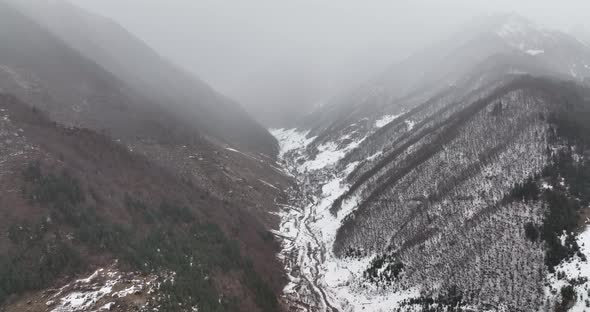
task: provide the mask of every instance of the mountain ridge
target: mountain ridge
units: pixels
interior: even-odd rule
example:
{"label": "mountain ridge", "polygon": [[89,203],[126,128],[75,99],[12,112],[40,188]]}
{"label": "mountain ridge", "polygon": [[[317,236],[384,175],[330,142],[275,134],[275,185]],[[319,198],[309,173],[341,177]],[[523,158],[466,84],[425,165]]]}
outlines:
{"label": "mountain ridge", "polygon": [[[533,27],[519,18],[510,17],[508,26],[495,20],[485,33],[452,44],[460,49],[447,64],[466,60],[462,68],[424,79],[417,78],[417,87],[395,95],[400,86],[393,80],[376,78],[385,88],[361,89],[361,95],[333,105],[337,109],[316,111],[316,124],[303,123],[298,129],[276,131],[284,164],[299,181],[299,188],[291,192],[291,205],[300,209],[283,209],[281,231],[286,237],[282,252],[291,281],[285,291],[293,306],[302,308],[301,299],[308,298],[319,311],[433,311],[463,309],[479,311],[561,311],[581,309],[587,302],[587,271],[572,269],[568,262],[584,267],[587,254],[583,246],[588,231],[584,222],[589,213],[587,180],[589,176],[587,141],[590,118],[590,90],[583,85],[584,67],[571,64],[584,64],[590,54],[577,40],[560,33]],[[536,45],[513,44],[524,36]],[[528,35],[529,27],[537,35]]]}
{"label": "mountain ridge", "polygon": [[272,156],[276,151],[274,139],[259,125],[236,103],[217,92],[191,74],[179,68],[161,56],[144,42],[138,39],[114,21],[88,12],[64,0],[49,2],[41,0],[21,0],[17,1],[5,0],[23,13],[48,29],[51,33],[131,87],[135,92],[157,105],[159,109],[173,116],[180,122],[194,126],[204,135],[223,144],[232,144],[258,152],[263,152]]}

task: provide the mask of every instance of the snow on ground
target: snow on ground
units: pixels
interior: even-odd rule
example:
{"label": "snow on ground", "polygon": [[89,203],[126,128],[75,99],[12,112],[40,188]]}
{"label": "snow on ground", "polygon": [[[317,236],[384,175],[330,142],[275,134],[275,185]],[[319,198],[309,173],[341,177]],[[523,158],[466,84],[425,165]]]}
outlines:
{"label": "snow on ground", "polygon": [[263,162],[264,161],[254,156],[240,151],[233,148],[227,147],[226,146],[226,150],[236,153],[240,154],[248,158],[255,160],[259,162]]}
{"label": "snow on ground", "polygon": [[90,285],[99,275],[108,277],[107,281],[98,287],[94,287],[89,290],[83,291],[75,291],[71,292],[59,299],[59,304],[51,312],[81,311],[86,310],[91,307],[108,294],[112,292],[113,287],[116,283],[116,280],[112,278],[115,276],[115,272],[106,271],[103,269],[99,269],[87,278],[77,280],[73,284],[69,284],[61,288],[58,293],[51,297],[52,299],[47,302],[48,307],[55,302],[55,299],[62,295],[66,288],[81,288],[82,285]]}
{"label": "snow on ground", "polygon": [[380,128],[388,124],[398,118],[398,117],[402,115],[400,114],[396,115],[385,115],[383,116],[379,119],[375,121],[375,127]]}
{"label": "snow on ground", "polygon": [[542,182],[541,188],[545,190],[546,189],[552,190],[553,188],[553,186],[549,184],[550,183],[543,181],[545,182]]}
{"label": "snow on ground", "polygon": [[367,158],[368,161],[372,161],[374,160],[383,154],[383,152],[381,151],[379,151],[374,154],[368,157]]}
{"label": "snow on ground", "polygon": [[330,142],[318,146],[319,152],[313,160],[309,160],[300,166],[299,166],[298,170],[301,174],[307,171],[317,170],[325,168],[336,163],[345,156],[348,151],[358,144],[353,144],[349,145],[346,149],[338,149],[338,145],[334,142]]}
{"label": "snow on ground", "polygon": [[[581,252],[589,260],[584,260],[576,256],[568,262],[564,262],[555,268],[555,273],[548,276],[549,285],[545,289],[546,295],[553,300],[559,301],[561,288],[568,285],[570,280],[578,280],[582,283],[574,286],[577,295],[577,299],[573,307],[567,311],[576,312],[581,312],[590,311],[590,226],[588,226],[583,233],[578,235],[577,240]],[[558,278],[560,274],[564,277],[562,279]]]}
{"label": "snow on ground", "polygon": [[279,190],[279,188],[272,184],[268,182],[261,179],[258,179],[258,181],[259,181],[267,186],[268,186],[274,189]]}
{"label": "snow on ground", "polygon": [[[344,147],[339,146],[339,144],[332,142],[325,143],[318,146],[318,153],[313,159],[305,161],[304,163],[297,167],[297,171],[302,174],[308,171],[318,170],[325,169],[335,164],[339,161],[346,156],[346,154],[352,150],[360,145],[364,138],[350,143]],[[345,137],[340,140],[346,139],[349,137]]]}
{"label": "snow on ground", "polygon": [[530,55],[535,56],[541,54],[542,54],[546,51],[543,50],[535,49],[529,49],[524,52]]}
{"label": "snow on ground", "polygon": [[98,311],[111,311],[113,307],[115,304],[115,302],[111,302],[107,303],[98,309]]}
{"label": "snow on ground", "polygon": [[[397,292],[389,290],[380,289],[375,285],[364,282],[363,275],[373,258],[372,256],[359,259],[340,259],[335,257],[331,248],[334,244],[336,233],[345,217],[355,210],[358,204],[356,196],[342,203],[342,207],[335,217],[329,210],[333,202],[348,189],[349,185],[343,184],[345,173],[340,177],[335,178],[322,187],[322,198],[316,209],[317,213],[316,220],[312,225],[314,232],[318,233],[327,249],[326,259],[321,265],[319,275],[326,289],[330,292],[336,307],[339,302],[342,309],[349,309],[353,311],[388,311],[406,299],[420,296],[417,290],[410,290]],[[354,166],[349,166],[347,170],[353,171]]]}
{"label": "snow on ground", "polygon": [[[342,203],[342,209],[335,216],[329,211],[333,202],[349,188],[344,179],[360,162],[351,163],[341,172],[335,173],[332,166],[363,140],[359,140],[339,149],[337,144],[331,142],[318,147],[319,153],[314,159],[305,161],[294,169],[299,180],[304,181],[309,172],[313,172],[314,177],[323,177],[323,181],[310,187],[321,187],[321,194],[308,203],[304,202],[299,208],[284,205],[281,214],[280,236],[284,237],[282,251],[279,257],[285,262],[290,281],[284,290],[286,296],[297,303],[313,297],[326,298],[321,301],[313,303],[321,309],[328,312],[330,305],[341,311],[389,311],[397,306],[402,300],[418,296],[418,290],[414,289],[402,291],[385,290],[364,282],[363,273],[368,268],[372,257],[357,259],[339,259],[334,256],[332,249],[336,233],[344,218],[359,205],[354,197]],[[273,131],[279,141],[280,146],[290,150],[296,149],[293,142],[302,142],[302,133],[290,130]],[[299,146],[303,150],[308,145],[304,143]],[[408,127],[413,127],[413,123],[409,122]],[[285,155],[286,151],[281,150],[281,155]],[[379,152],[371,157],[379,157]]]}
{"label": "snow on ground", "polygon": [[309,170],[316,170],[324,168],[329,165],[335,163],[346,155],[346,152],[342,150],[339,150],[337,144],[330,142],[318,146],[319,152],[313,160],[309,160],[299,167],[299,172],[302,173]]}
{"label": "snow on ground", "polygon": [[46,299],[45,305],[53,312],[103,311],[111,309],[115,303],[111,301],[115,298],[125,298],[141,292],[151,293],[155,287],[159,287],[155,275],[143,276],[138,274],[121,272],[116,269],[116,263],[110,267],[98,269],[87,278],[79,279],[60,288],[57,292]]}
{"label": "snow on ground", "polygon": [[405,122],[407,126],[407,131],[411,131],[414,127],[416,124],[416,122],[412,120],[406,120]]}
{"label": "snow on ground", "polygon": [[280,149],[279,158],[283,158],[286,153],[293,150],[307,147],[316,137],[308,137],[310,131],[299,131],[296,129],[270,129],[270,133],[278,140]]}

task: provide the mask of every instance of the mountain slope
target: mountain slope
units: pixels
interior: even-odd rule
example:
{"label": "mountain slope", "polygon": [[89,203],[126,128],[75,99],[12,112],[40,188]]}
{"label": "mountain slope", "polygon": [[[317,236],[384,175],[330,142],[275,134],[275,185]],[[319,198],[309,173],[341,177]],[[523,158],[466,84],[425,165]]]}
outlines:
{"label": "mountain slope", "polygon": [[133,92],[113,76],[66,45],[38,25],[4,3],[0,2],[1,23],[0,38],[4,44],[0,47],[1,55],[0,79],[2,91],[17,95],[31,104],[45,111],[56,121],[67,125],[82,126],[111,133],[120,138],[130,139],[140,137],[149,137],[160,140],[165,133],[173,128],[163,123],[166,119],[166,114],[154,104]]}
{"label": "mountain slope", "polygon": [[[520,73],[528,73],[534,75],[546,75],[582,81],[585,77],[590,76],[590,55],[588,46],[563,33],[542,28],[518,16],[512,15],[500,15],[490,17],[466,26],[464,30],[388,69],[382,74],[352,92],[336,98],[332,102],[313,114],[302,126],[311,129],[322,138],[322,131],[333,133],[338,131],[343,135],[347,126],[367,118],[362,124],[374,122],[384,115],[397,115],[407,111],[450,87],[457,86],[462,87],[468,74],[473,72],[480,73],[479,67],[486,63],[492,63],[495,71],[502,70],[501,74]],[[504,59],[504,69],[496,65],[498,57]],[[484,77],[476,76],[469,83],[475,84]],[[484,79],[480,84],[486,84]]]}
{"label": "mountain slope", "polygon": [[[0,91],[14,96],[2,96],[5,115],[0,131],[3,136],[3,190],[0,224],[0,261],[9,271],[2,270],[0,293],[5,309],[12,311],[30,310],[29,301],[35,301],[35,311],[45,311],[48,290],[57,299],[50,305],[58,310],[58,303],[76,294],[79,289],[108,287],[109,283],[116,283],[115,291],[124,286],[120,281],[105,279],[106,273],[128,276],[123,280],[170,281],[172,272],[185,275],[175,285],[159,290],[157,294],[174,294],[170,301],[150,303],[149,307],[180,302],[184,305],[200,302],[204,310],[229,309],[274,311],[278,308],[275,295],[284,283],[283,271],[274,257],[278,247],[268,230],[278,224],[278,216],[268,213],[275,210],[274,201],[283,196],[280,189],[289,184],[289,179],[276,165],[272,157],[275,142],[263,128],[261,133],[242,132],[255,141],[262,138],[266,147],[252,146],[252,151],[235,149],[240,143],[230,145],[221,138],[213,137],[155,100],[143,94],[68,45],[23,14],[0,0]],[[204,266],[191,271],[184,260],[190,253],[218,255],[211,258],[200,258]],[[72,277],[90,273],[95,268],[102,269],[99,280],[87,285],[72,281]],[[147,300],[145,292],[141,298],[128,297],[116,302],[116,309],[123,311]],[[27,164],[36,164],[38,159],[40,164],[34,178],[25,181],[20,173]],[[46,198],[42,204],[21,196],[20,188],[31,190],[27,195]],[[170,258],[160,259],[152,245],[169,252]],[[66,286],[70,293],[53,293],[51,288]],[[18,239],[42,229],[42,235],[33,235],[31,241]],[[83,306],[79,310],[95,310],[101,306]],[[142,267],[142,259],[151,263],[148,268]],[[85,293],[83,297],[89,298],[97,293]],[[49,231],[44,223],[52,219]],[[107,304],[104,298],[93,304]],[[237,307],[235,301],[244,301],[244,305]],[[200,239],[190,240],[196,234]],[[262,279],[257,272],[264,272]]]}
{"label": "mountain slope", "polygon": [[[299,187],[291,191],[289,207],[283,209],[281,231],[285,237],[282,253],[291,282],[285,290],[292,307],[302,310],[311,305],[321,311],[453,311],[459,308],[478,311],[582,311],[587,303],[588,273],[586,267],[588,230],[584,223],[590,213],[589,158],[590,90],[579,83],[587,73],[583,68],[589,54],[587,48],[574,39],[559,33],[532,28],[520,18],[510,16],[509,23],[485,22],[478,35],[462,41],[453,40],[449,63],[465,58],[465,64],[399,83],[396,79],[376,79],[384,87],[370,90],[360,88],[359,95],[312,116],[316,120],[297,129],[274,131],[281,145],[280,156],[299,182]],[[429,51],[415,57],[415,64],[437,62],[423,57],[433,55]]]}
{"label": "mountain slope", "polygon": [[[202,133],[193,120],[187,121],[150,98],[138,93],[122,81],[63,42],[24,15],[0,2],[0,39],[6,44],[0,45],[0,87],[4,92],[14,94],[25,102],[38,108],[48,114],[49,118],[62,125],[82,127],[106,134],[135,152],[143,155],[155,163],[171,170],[182,178],[190,180],[216,197],[225,200],[240,202],[243,209],[251,211],[269,227],[277,222],[277,217],[267,213],[274,209],[274,199],[278,191],[265,185],[261,180],[274,184],[286,183],[287,179],[281,171],[276,169],[271,151],[275,149],[275,138],[263,139],[270,136],[264,128],[261,134],[255,134],[245,130],[241,132],[255,141],[260,139],[270,144],[268,148],[238,151],[239,143],[229,145],[207,135]],[[240,129],[241,123],[231,123]],[[192,114],[184,114],[186,118],[191,119]],[[222,127],[226,126],[222,123],[218,123]]]}
{"label": "mountain slope", "polygon": [[[264,235],[265,226],[249,213],[231,203],[211,196],[208,191],[182,179],[102,135],[87,130],[58,126],[41,112],[28,106],[12,96],[0,95],[0,134],[2,138],[0,177],[1,192],[0,219],[0,301],[5,311],[48,311],[92,311],[108,303],[113,311],[160,308],[166,310],[184,310],[194,308],[210,311],[277,311],[278,305],[272,287],[277,287],[271,270],[279,270],[277,261],[270,257],[275,250]],[[85,282],[71,278],[100,269]],[[257,269],[264,266],[265,277],[261,278]]]}
{"label": "mountain slope", "polygon": [[[588,180],[587,150],[590,92],[577,86],[525,77],[492,89],[488,95],[436,109],[431,105],[426,116],[408,114],[415,124],[411,128],[402,120],[349,144],[358,146],[345,152],[347,144],[342,143],[344,158],[337,162],[327,157],[330,151],[321,151],[315,156],[304,149],[296,149],[286,154],[285,159],[301,177],[303,197],[295,197],[293,205],[301,205],[304,212],[286,211],[282,230],[295,240],[284,250],[286,257],[295,261],[294,267],[317,267],[318,273],[291,271],[294,283],[305,289],[305,283],[297,282],[308,274],[318,279],[310,289],[325,289],[327,299],[315,304],[343,309],[364,307],[378,310],[390,305],[422,311],[426,304],[447,306],[459,304],[481,309],[535,310],[545,304],[556,306],[566,301],[559,296],[543,295],[544,285],[562,261],[575,255],[578,247],[558,244],[562,230],[575,231],[589,211],[587,198],[590,193],[583,181]],[[558,206],[552,211],[556,198],[580,199],[569,208]],[[303,222],[311,234],[292,236]],[[313,217],[300,220],[309,213]],[[325,163],[315,165],[320,158]],[[538,241],[539,231],[544,237]]]}
{"label": "mountain slope", "polygon": [[239,105],[217,93],[204,83],[160,56],[149,47],[112,21],[92,14],[64,1],[28,0],[8,1],[42,25],[70,46],[130,86],[136,93],[157,104],[160,109],[174,116],[179,122],[196,127],[199,131],[213,139],[238,146],[254,152],[260,152],[270,155],[276,154],[276,144],[273,137],[263,128],[251,119]]}

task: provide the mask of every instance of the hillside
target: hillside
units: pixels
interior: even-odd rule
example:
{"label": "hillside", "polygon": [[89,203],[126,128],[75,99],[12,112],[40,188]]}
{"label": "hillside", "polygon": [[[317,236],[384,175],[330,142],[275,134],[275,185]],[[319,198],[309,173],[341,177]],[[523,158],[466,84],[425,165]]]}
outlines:
{"label": "hillside", "polygon": [[[180,127],[193,128],[211,140],[240,147],[254,153],[263,153],[272,156],[276,153],[276,141],[266,130],[255,122],[238,104],[218,93],[191,74],[177,67],[159,55],[143,42],[109,19],[94,15],[66,1],[26,0],[5,0],[8,4],[17,8],[25,15],[38,23],[54,37],[107,72],[110,76],[102,75],[97,69],[91,69],[94,75],[103,76],[106,81],[121,85],[118,81],[123,82],[131,90],[124,90],[125,95],[134,94],[142,98],[134,100],[146,107],[146,102],[151,102],[153,107],[143,108],[154,110],[159,114],[170,115],[171,120],[166,124],[176,123]],[[72,53],[59,50],[49,51],[36,39],[48,34],[33,33],[23,34],[18,37],[35,42],[41,50],[25,46],[14,45],[13,49],[35,53]],[[35,71],[39,68],[12,68],[8,62],[7,66],[22,77],[33,75],[40,75],[39,79],[44,82],[46,77]],[[15,28],[5,27],[13,36]],[[32,26],[20,25],[22,30]],[[62,68],[69,64],[55,64]],[[40,61],[50,57],[35,58]],[[75,59],[71,62],[84,63]],[[78,102],[83,103],[84,98]],[[66,58],[72,59],[73,55]]]}
{"label": "hillside", "polygon": [[[584,231],[583,222],[588,214],[588,145],[590,113],[590,92],[575,85],[523,77],[492,90],[488,96],[437,107],[438,102],[430,103],[422,114],[405,114],[370,135],[322,145],[315,156],[304,149],[293,149],[284,158],[300,177],[301,189],[292,195],[293,205],[303,207],[301,211],[285,211],[281,230],[289,237],[302,237],[287,244],[284,254],[295,262],[287,262],[294,285],[308,289],[300,279],[314,280],[308,296],[313,298],[314,288],[326,289],[325,300],[310,301],[320,306],[333,305],[339,309],[360,307],[361,302],[375,309],[389,305],[420,310],[428,306],[457,306],[528,311],[544,305],[571,304],[558,295],[543,295],[545,285],[565,260],[581,256],[574,232]],[[585,281],[569,281],[585,299]],[[319,273],[294,271],[299,267],[316,267]],[[576,270],[573,277],[585,272]],[[305,237],[316,237],[311,242]]]}
{"label": "hillside", "polygon": [[[322,311],[456,311],[461,309],[479,311],[581,311],[588,305],[587,236],[586,222],[589,211],[589,185],[590,90],[581,83],[587,72],[571,72],[561,61],[585,60],[587,49],[572,38],[550,31],[539,32],[541,40],[534,40],[538,28],[527,28],[525,22],[511,16],[494,36],[520,38],[520,34],[544,49],[543,53],[527,53],[528,49],[509,50],[500,53],[476,40],[453,42],[462,47],[456,60],[465,59],[464,69],[415,80],[418,88],[377,79],[384,87],[372,91],[363,98],[335,104],[331,110],[318,111],[311,119],[324,120],[317,125],[303,124],[297,129],[273,131],[280,143],[282,161],[298,179],[298,187],[291,190],[289,207],[283,209],[281,231],[285,237],[282,254],[291,282],[284,290],[293,308],[301,311],[310,306]],[[555,42],[564,42],[554,49],[565,51],[549,52]],[[427,63],[433,60],[419,55],[415,57]],[[408,95],[395,97],[387,93]],[[495,46],[498,41],[485,41]]]}
{"label": "hillside", "polygon": [[304,311],[308,312],[403,311],[585,311],[590,308],[590,71],[590,48],[584,38],[539,26],[515,14],[490,16],[473,21],[451,36],[390,67],[367,82],[321,106],[290,129],[263,129],[235,103],[167,60],[111,20],[87,12],[64,0],[0,0],[0,303],[0,312],[149,311]]}
{"label": "hillside", "polygon": [[[275,141],[265,129],[260,134],[252,134],[245,130],[239,132],[254,140],[261,139],[270,145],[265,148],[241,149],[242,142],[229,143],[203,132],[189,113],[180,118],[177,109],[168,109],[169,102],[159,102],[148,95],[139,92],[79,51],[74,49],[37,23],[1,1],[0,6],[0,39],[3,43],[0,47],[0,88],[3,92],[15,95],[24,102],[37,108],[47,114],[50,119],[62,125],[88,129],[106,135],[135,153],[143,155],[153,163],[165,168],[182,179],[192,181],[195,185],[221,200],[237,203],[239,207],[255,216],[269,228],[277,224],[278,218],[267,212],[275,210],[274,201],[280,192],[262,182],[273,184],[288,183],[288,178],[276,168],[274,160]],[[69,8],[55,12],[80,12],[66,3],[53,2],[57,6],[64,5]],[[203,118],[215,120],[204,112],[197,113]],[[231,121],[232,125],[241,128],[241,124]],[[216,122],[218,126],[226,127],[224,122]],[[38,5],[51,3],[40,1]],[[113,60],[118,59],[114,54]]]}
{"label": "hillside", "polygon": [[[263,224],[242,208],[213,196],[207,191],[179,178],[104,136],[88,130],[62,127],[49,120],[43,113],[8,95],[0,95],[1,170],[0,223],[0,301],[5,311],[67,311],[94,310],[108,304],[111,311],[147,310],[158,307],[167,310],[186,310],[192,307],[208,311],[275,311],[279,308],[274,293],[281,282],[268,273],[279,269],[277,261],[267,255],[275,252]],[[94,270],[99,270],[86,280],[74,279],[89,276]],[[27,292],[26,297],[16,296]]]}
{"label": "hillside", "polygon": [[[200,108],[190,114],[170,107],[172,99],[158,99],[129,84],[101,64],[0,0],[0,91],[3,108],[2,133],[2,184],[0,232],[0,281],[0,308],[9,311],[94,311],[105,306],[120,311],[161,307],[170,310],[185,310],[191,307],[214,311],[275,311],[280,308],[277,298],[284,283],[283,270],[276,258],[278,246],[269,230],[278,226],[275,201],[283,197],[282,189],[290,184],[290,180],[274,161],[276,140],[246,116],[216,102],[209,103],[229,113],[229,123],[239,128],[248,140],[215,135],[191,118],[196,114],[226,128],[224,123]],[[203,86],[211,98],[221,98],[215,92]]]}
{"label": "hillside", "polygon": [[467,83],[476,88],[492,82],[503,75],[525,73],[537,76],[549,76],[580,81],[590,75],[590,48],[575,38],[561,32],[543,28],[517,15],[497,15],[468,24],[455,34],[419,52],[402,62],[393,65],[382,73],[358,88],[334,99],[314,113],[301,126],[311,130],[322,138],[329,133],[344,135],[347,126],[359,121],[357,129],[366,123],[371,124],[385,115],[398,115],[406,112],[435,96],[455,87],[464,88]]}

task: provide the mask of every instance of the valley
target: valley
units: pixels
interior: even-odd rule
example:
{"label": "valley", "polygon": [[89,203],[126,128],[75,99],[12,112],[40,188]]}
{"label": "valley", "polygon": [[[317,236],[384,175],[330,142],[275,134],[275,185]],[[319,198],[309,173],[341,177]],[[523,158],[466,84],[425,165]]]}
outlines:
{"label": "valley", "polygon": [[[412,291],[396,294],[391,291],[380,291],[369,283],[363,282],[363,271],[368,264],[367,259],[357,260],[345,260],[337,259],[332,250],[336,232],[343,218],[331,215],[329,209],[335,200],[345,192],[346,186],[343,181],[346,173],[336,173],[332,166],[344,156],[344,152],[325,150],[313,160],[301,162],[301,158],[311,140],[305,140],[306,134],[292,130],[273,130],[272,133],[277,137],[283,156],[282,163],[294,176],[297,182],[297,187],[289,190],[289,205],[284,205],[281,209],[281,218],[280,233],[283,238],[283,250],[280,256],[286,264],[290,282],[285,289],[287,301],[301,311],[324,311],[331,312],[367,309],[374,311],[389,308],[416,293]],[[354,168],[350,166],[348,173]],[[307,171],[309,167],[314,169]]]}
{"label": "valley", "polygon": [[[478,311],[529,310],[517,308],[527,304],[531,308],[544,306],[547,312],[562,301],[555,293],[566,285],[558,282],[543,296],[544,281],[554,279],[544,263],[552,256],[535,237],[532,245],[526,238],[527,224],[543,224],[548,216],[543,203],[558,186],[543,174],[569,138],[556,138],[557,125],[549,124],[538,114],[547,114],[556,108],[553,101],[563,98],[550,82],[528,78],[516,78],[472,103],[467,102],[460,110],[443,118],[439,129],[422,135],[430,115],[445,116],[434,111],[421,116],[404,114],[376,119],[353,136],[333,137],[328,141],[305,130],[272,130],[279,142],[281,162],[299,183],[288,191],[290,201],[281,207],[281,224],[279,234],[283,242],[281,257],[286,266],[290,282],[285,289],[286,298],[297,311],[426,311],[439,308],[450,309],[459,307]],[[540,195],[534,201],[512,199],[513,188],[531,177],[544,177],[535,183]],[[395,197],[373,202],[377,192],[386,192],[383,186],[400,184],[407,179],[414,189],[400,185],[397,194],[408,199],[398,202]],[[368,171],[373,176],[384,170],[391,180],[374,184],[375,176],[363,181],[359,170],[372,164],[377,167]],[[386,150],[368,153],[370,142],[403,141],[389,145],[394,149],[390,159]],[[587,286],[582,276],[577,290],[584,299]],[[581,214],[588,212],[587,203],[584,199],[582,205],[575,209]],[[432,172],[437,175],[415,176],[413,172]],[[437,101],[430,101],[431,108],[451,110],[437,105]],[[357,153],[366,153],[363,161],[353,156]],[[394,211],[391,202],[406,208]],[[507,289],[499,290],[498,285],[514,285]],[[386,131],[398,131],[385,139]],[[396,152],[395,145],[409,151]],[[584,225],[573,225],[583,233]],[[451,138],[445,129],[454,129]],[[401,118],[411,118],[411,126]],[[367,215],[368,203],[374,207]],[[391,215],[397,215],[400,221],[392,220]],[[489,297],[501,292],[503,297]],[[413,142],[404,147],[403,140]],[[431,150],[431,146],[442,146],[437,150]],[[406,210],[418,209],[414,214]]]}
{"label": "valley", "polygon": [[[515,13],[485,16],[376,73],[372,78],[316,104],[301,103],[301,107],[280,103],[271,108],[283,117],[255,116],[182,66],[164,57],[115,21],[90,12],[64,0],[0,0],[0,312],[98,312],[102,311],[263,312],[590,312],[590,47],[587,40],[561,30],[542,27]],[[216,70],[230,74],[239,69],[223,66]],[[258,122],[263,120],[280,128],[267,129]],[[314,89],[303,77],[293,81]],[[280,90],[265,90],[272,99]]]}

